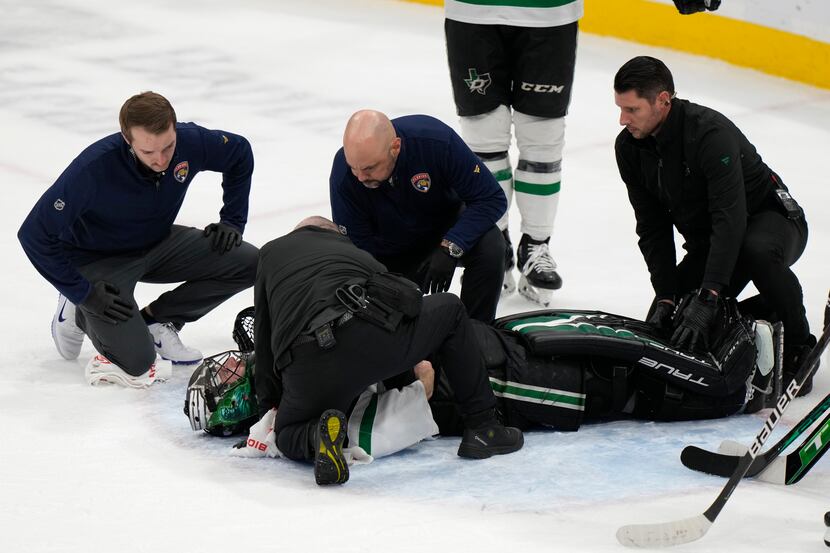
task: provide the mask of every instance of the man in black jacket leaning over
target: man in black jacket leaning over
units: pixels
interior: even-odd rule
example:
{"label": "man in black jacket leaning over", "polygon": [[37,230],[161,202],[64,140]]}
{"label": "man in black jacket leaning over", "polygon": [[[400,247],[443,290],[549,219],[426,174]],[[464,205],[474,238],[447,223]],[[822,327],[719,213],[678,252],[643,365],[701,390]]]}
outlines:
{"label": "man in black jacket leaning over", "polygon": [[[815,342],[806,319],[801,286],[790,266],[802,255],[809,234],[803,211],[789,194],[781,179],[764,163],[755,148],[731,121],[716,111],[675,97],[673,78],[668,68],[658,59],[640,55],[624,64],[614,78],[615,101],[620,110],[620,124],[626,127],[617,138],[615,146],[618,167],[634,209],[639,246],[647,264],[656,296],[646,319],[671,333],[675,346],[703,346],[718,308],[719,295],[736,297],[751,279],[760,294],[741,303],[741,307],[755,317],[783,321],[785,332],[784,383],[794,376],[800,360]],[[683,260],[676,266],[673,225],[685,239]],[[695,296],[675,313],[675,302],[694,289]],[[803,386],[801,395],[807,394],[812,387],[812,380]]]}
{"label": "man in black jacket leaning over", "polygon": [[371,276],[387,268],[340,233],[334,223],[321,217],[311,217],[301,222],[294,231],[265,245],[261,250],[255,286],[255,348],[257,359],[255,382],[260,414],[276,406],[275,428],[277,447],[287,458],[314,461],[317,484],[343,484],[349,477],[341,447],[346,433],[345,410],[368,386],[411,370],[419,361],[439,355],[456,395],[466,430],[457,454],[476,459],[520,450],[524,438],[518,429],[505,427],[496,421],[495,400],[470,322],[462,302],[453,294],[440,293],[425,297],[418,316],[400,321],[392,330],[352,315],[338,297],[360,297],[363,286]]}

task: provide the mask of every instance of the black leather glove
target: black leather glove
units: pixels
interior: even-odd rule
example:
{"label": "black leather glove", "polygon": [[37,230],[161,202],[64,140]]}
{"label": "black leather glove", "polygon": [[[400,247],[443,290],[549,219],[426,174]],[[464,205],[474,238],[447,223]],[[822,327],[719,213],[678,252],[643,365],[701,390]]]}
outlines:
{"label": "black leather glove", "polygon": [[706,10],[713,11],[717,10],[722,0],[673,0],[679,13],[685,15],[701,12]]}
{"label": "black leather glove", "polygon": [[660,335],[667,337],[671,334],[673,318],[675,308],[674,300],[669,299],[659,299],[655,298],[650,308],[646,318],[646,322],[654,327]]}
{"label": "black leather glove", "polygon": [[708,349],[708,338],[709,330],[718,312],[719,304],[717,295],[709,290],[701,289],[686,305],[682,307],[676,318],[677,325],[672,336],[672,344],[677,348],[684,348],[692,351],[699,345]]}
{"label": "black leather glove", "polygon": [[230,226],[220,222],[221,223],[212,223],[206,226],[204,230],[204,236],[207,237],[213,236],[212,243],[212,248],[214,251],[218,250],[220,254],[229,251],[234,247],[241,245],[242,241],[242,233],[236,229]]}
{"label": "black leather glove", "polygon": [[133,315],[133,305],[119,296],[120,290],[113,284],[103,281],[99,281],[93,285],[93,287],[85,301],[81,304],[84,308],[105,321],[111,324],[127,321]]}
{"label": "black leather glove", "polygon": [[426,271],[423,283],[421,288],[426,293],[435,293],[444,292],[449,289],[455,269],[457,265],[457,260],[449,255],[445,248],[439,246],[424,262],[419,268],[419,272]]}

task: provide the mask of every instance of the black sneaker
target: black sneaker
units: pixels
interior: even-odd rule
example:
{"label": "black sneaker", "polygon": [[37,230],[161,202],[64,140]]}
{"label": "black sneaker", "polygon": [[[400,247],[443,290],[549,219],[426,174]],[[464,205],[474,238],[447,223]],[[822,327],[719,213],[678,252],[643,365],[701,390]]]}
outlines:
{"label": "black sneaker", "polygon": [[[817,340],[815,336],[811,335],[804,344],[785,349],[784,358],[783,381],[785,389],[794,378],[801,366],[804,360],[816,344]],[[813,372],[805,381],[798,392],[797,397],[804,397],[812,391],[813,383],[813,377],[818,369],[818,365]]]}
{"label": "black sneaker", "polygon": [[493,417],[486,422],[474,428],[465,429],[457,454],[461,457],[473,459],[484,459],[496,455],[512,453],[522,448],[523,444],[523,434],[519,429],[512,427],[506,427],[501,424]]}
{"label": "black sneaker", "polygon": [[314,463],[314,472],[317,485],[343,484],[349,479],[349,472],[342,448],[347,432],[347,424],[345,415],[339,410],[331,409],[326,411],[321,415],[317,428],[316,451]]}

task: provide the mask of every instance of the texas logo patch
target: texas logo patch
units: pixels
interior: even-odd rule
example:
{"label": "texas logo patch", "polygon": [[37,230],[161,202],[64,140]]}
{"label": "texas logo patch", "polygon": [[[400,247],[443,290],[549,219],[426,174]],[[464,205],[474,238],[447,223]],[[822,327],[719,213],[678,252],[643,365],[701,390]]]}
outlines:
{"label": "texas logo patch", "polygon": [[428,192],[430,187],[431,183],[430,177],[428,173],[418,173],[411,178],[411,182],[414,188],[418,191],[424,193]]}
{"label": "texas logo patch", "polygon": [[174,177],[179,183],[184,183],[188,175],[189,169],[189,165],[187,161],[179,162],[175,167],[174,172]]}

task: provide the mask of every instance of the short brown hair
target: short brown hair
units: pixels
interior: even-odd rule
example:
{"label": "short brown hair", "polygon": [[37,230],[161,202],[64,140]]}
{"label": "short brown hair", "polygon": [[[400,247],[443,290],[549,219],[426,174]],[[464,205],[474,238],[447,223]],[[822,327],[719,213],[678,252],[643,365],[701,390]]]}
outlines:
{"label": "short brown hair", "polygon": [[673,77],[669,69],[661,60],[648,56],[638,56],[625,63],[618,71],[614,80],[614,90],[619,94],[623,94],[633,89],[639,98],[643,98],[653,103],[657,95],[663,91],[667,91],[673,98],[675,93]]}
{"label": "short brown hair", "polygon": [[133,96],[126,101],[120,109],[119,120],[122,133],[131,140],[130,128],[139,126],[143,127],[152,134],[160,134],[166,131],[171,125],[175,125],[177,120],[175,112],[169,101],[161,95],[151,91],[147,91]]}

